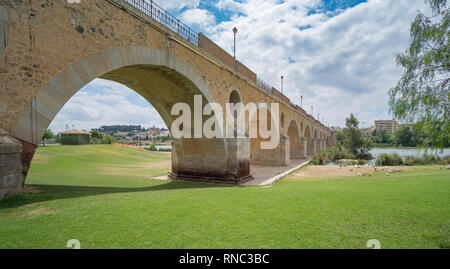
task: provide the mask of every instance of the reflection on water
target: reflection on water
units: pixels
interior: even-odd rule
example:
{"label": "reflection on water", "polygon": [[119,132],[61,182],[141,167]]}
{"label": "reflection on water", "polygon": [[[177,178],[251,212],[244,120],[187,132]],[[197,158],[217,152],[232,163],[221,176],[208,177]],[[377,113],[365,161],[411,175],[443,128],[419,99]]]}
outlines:
{"label": "reflection on water", "polygon": [[375,148],[370,151],[370,152],[373,156],[376,159],[380,154],[384,153],[393,154],[391,153],[396,153],[402,157],[409,156],[421,156],[426,153],[428,154],[432,154],[437,155],[441,157],[448,155],[450,155],[450,148],[446,148],[442,150],[421,149],[413,148]]}

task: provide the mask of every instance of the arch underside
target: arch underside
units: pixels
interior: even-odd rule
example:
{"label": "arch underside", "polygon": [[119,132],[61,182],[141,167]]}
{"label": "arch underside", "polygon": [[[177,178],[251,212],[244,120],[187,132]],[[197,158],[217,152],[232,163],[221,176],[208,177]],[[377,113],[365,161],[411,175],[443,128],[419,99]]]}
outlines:
{"label": "arch underside", "polygon": [[300,159],[304,158],[303,146],[301,145],[302,143],[299,130],[299,126],[295,120],[292,120],[289,125],[288,127],[287,134],[290,140],[290,159]]}
{"label": "arch underside", "polygon": [[[12,129],[12,135],[20,139],[24,145],[24,157],[22,164],[28,170],[35,149],[42,135],[58,112],[69,99],[80,89],[95,78],[101,78],[111,80],[123,84],[137,92],[153,105],[169,128],[178,115],[172,116],[171,111],[173,105],[179,102],[187,103],[191,109],[191,120],[194,110],[194,95],[202,95],[203,104],[214,101],[208,88],[201,77],[194,72],[187,64],[164,52],[146,47],[131,47],[129,48],[114,48],[95,55],[89,56],[70,66],[53,79],[49,84],[38,92],[15,125]],[[211,139],[201,138],[183,138],[173,139],[172,152],[172,172],[170,176],[175,179],[184,179],[206,181],[215,181],[225,183],[238,183],[250,179],[249,147],[244,140],[217,138]]]}

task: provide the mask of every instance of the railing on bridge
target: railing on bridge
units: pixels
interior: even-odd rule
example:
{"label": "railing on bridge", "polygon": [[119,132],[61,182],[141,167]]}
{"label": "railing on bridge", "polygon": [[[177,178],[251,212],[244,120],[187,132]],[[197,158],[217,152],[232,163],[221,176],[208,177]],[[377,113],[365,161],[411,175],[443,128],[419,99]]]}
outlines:
{"label": "railing on bridge", "polygon": [[158,22],[179,35],[183,38],[189,41],[194,45],[199,46],[199,40],[198,33],[193,30],[189,27],[183,23],[177,18],[169,13],[151,0],[125,0],[127,3],[145,14]]}
{"label": "railing on bridge", "polygon": [[272,86],[271,86],[267,83],[258,77],[257,78],[257,85],[259,86],[266,91],[271,94],[273,94]]}

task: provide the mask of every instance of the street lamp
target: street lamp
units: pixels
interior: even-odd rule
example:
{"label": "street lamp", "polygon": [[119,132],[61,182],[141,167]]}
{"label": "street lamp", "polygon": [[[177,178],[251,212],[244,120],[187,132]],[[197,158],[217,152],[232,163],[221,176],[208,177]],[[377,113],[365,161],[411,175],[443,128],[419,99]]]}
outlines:
{"label": "street lamp", "polygon": [[302,107],[302,102],[303,96],[301,96],[301,103],[300,107]]}
{"label": "street lamp", "polygon": [[283,95],[283,81],[284,77],[285,76],[281,75],[281,92]]}
{"label": "street lamp", "polygon": [[236,35],[238,30],[235,26],[233,29],[234,37],[234,48],[233,46],[234,50],[234,65],[235,71],[237,71],[236,58]]}

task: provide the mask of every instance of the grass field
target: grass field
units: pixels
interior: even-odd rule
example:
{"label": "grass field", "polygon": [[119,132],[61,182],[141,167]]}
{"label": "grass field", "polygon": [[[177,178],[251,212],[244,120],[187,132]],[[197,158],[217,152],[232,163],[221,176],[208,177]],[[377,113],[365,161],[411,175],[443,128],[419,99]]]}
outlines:
{"label": "grass field", "polygon": [[68,239],[79,239],[82,248],[366,248],[366,243],[370,238],[379,240],[382,248],[450,248],[450,172],[446,169],[433,168],[409,170],[391,174],[380,173],[370,177],[355,177],[311,179],[305,178],[299,179],[291,175],[268,187],[233,187],[198,183],[155,180],[151,179],[168,173],[170,165],[170,154],[101,145],[91,146],[60,146],[40,148],[35,156],[27,181],[28,186],[39,187],[44,193],[23,194],[0,202],[0,248],[65,248]]}

